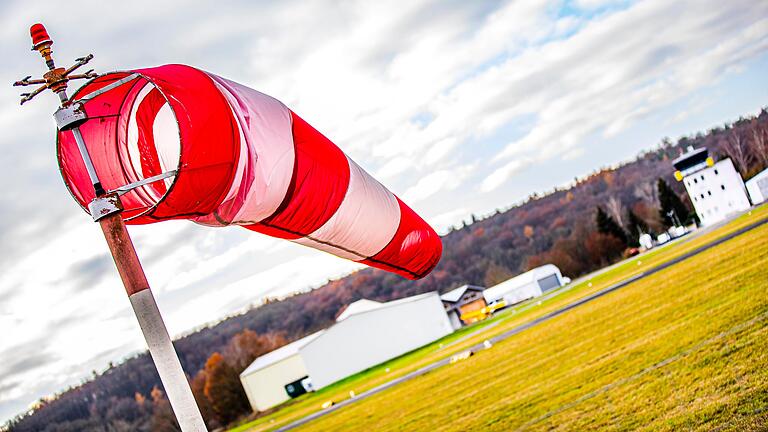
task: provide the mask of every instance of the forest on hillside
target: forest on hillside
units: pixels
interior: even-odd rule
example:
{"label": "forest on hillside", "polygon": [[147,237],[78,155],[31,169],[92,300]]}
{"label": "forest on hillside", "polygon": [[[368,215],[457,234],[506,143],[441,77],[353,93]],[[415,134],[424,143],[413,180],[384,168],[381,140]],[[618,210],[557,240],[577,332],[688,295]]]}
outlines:
{"label": "forest on hillside", "polygon": [[[620,166],[600,169],[575,181],[570,187],[532,195],[523,203],[483,218],[473,217],[443,237],[443,256],[435,271],[420,281],[411,281],[376,269],[365,269],[311,291],[279,300],[271,300],[240,315],[234,316],[177,340],[175,344],[203,414],[210,427],[220,427],[251,413],[237,376],[255,357],[332,324],[336,315],[348,304],[362,298],[385,301],[431,291],[445,292],[463,284],[490,286],[528,269],[549,262],[558,265],[565,275],[574,278],[616,261],[633,245],[639,231],[661,232],[672,223],[665,214],[671,206],[681,213],[691,208],[681,183],[674,181],[671,161],[688,146],[707,147],[716,159],[730,157],[745,180],[768,167],[768,112],[764,108],[760,114],[676,140],[664,139],[661,143]],[[35,409],[12,420],[6,427],[13,432],[41,431],[52,432],[81,431],[174,431],[178,429],[154,367],[146,352],[111,367],[87,381],[40,402]]]}

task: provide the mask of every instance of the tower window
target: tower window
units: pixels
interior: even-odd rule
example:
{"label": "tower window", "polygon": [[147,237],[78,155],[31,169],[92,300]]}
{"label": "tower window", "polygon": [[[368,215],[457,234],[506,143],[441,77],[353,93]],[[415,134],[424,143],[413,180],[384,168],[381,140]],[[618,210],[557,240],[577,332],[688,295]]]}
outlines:
{"label": "tower window", "polygon": [[702,181],[704,180],[704,176],[703,173],[700,177]]}
{"label": "tower window", "polygon": [[702,193],[701,195],[700,193],[701,199],[704,199],[704,194]]}
{"label": "tower window", "polygon": [[695,178],[693,179],[694,183],[698,183],[698,180]]}
{"label": "tower window", "polygon": [[717,169],[715,169],[714,172],[715,175],[718,175],[719,174]]}
{"label": "tower window", "polygon": [[710,190],[707,191],[707,192],[710,197],[712,194]]}
{"label": "tower window", "polygon": [[724,185],[721,185],[721,189],[724,190],[726,189]]}

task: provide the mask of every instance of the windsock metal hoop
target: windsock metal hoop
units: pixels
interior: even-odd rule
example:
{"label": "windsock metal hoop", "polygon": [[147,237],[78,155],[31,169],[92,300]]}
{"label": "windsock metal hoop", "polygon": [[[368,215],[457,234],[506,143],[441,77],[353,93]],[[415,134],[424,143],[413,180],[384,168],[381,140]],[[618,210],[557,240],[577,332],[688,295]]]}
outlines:
{"label": "windsock metal hoop", "polygon": [[[89,81],[73,95],[72,100],[83,107],[88,120],[80,126],[96,169],[105,189],[120,192],[125,209],[122,219],[133,224],[151,223],[159,220],[188,218],[210,213],[220,203],[232,180],[239,155],[239,139],[234,119],[227,103],[217,90],[211,79],[202,71],[182,65],[169,66],[126,72],[111,72]],[[67,130],[57,133],[57,156],[60,172],[68,190],[85,212],[94,195],[75,147],[75,139]],[[185,86],[174,85],[179,74],[184,77]],[[201,97],[206,99],[204,104],[197,102]]]}

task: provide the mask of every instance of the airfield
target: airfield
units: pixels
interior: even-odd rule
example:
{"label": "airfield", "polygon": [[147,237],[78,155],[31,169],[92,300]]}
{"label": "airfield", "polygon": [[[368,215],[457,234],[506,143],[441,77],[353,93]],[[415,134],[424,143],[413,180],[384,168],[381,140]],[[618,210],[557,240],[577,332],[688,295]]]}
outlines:
{"label": "airfield", "polygon": [[[318,391],[293,400],[232,431],[308,430],[444,431],[585,430],[763,430],[768,424],[768,282],[768,205],[763,205],[721,226],[699,232],[576,281],[551,295],[509,308],[484,321],[462,329],[434,343]],[[450,357],[471,349],[475,355],[450,363]],[[331,400],[337,405],[325,410],[320,407]],[[490,349],[482,345],[485,340],[492,342]]]}

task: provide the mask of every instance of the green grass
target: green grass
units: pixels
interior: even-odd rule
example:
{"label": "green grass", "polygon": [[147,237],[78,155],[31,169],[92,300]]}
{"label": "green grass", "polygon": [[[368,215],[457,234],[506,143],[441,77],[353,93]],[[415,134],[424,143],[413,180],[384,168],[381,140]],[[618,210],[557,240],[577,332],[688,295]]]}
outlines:
{"label": "green grass", "polygon": [[[711,269],[713,256],[733,264],[728,271],[737,275],[749,270],[752,260],[766,266],[764,249],[760,248],[760,238],[766,238],[766,226],[698,256],[498,344],[466,361],[441,369],[343,409],[308,425],[309,429],[328,430],[365,427],[369,421],[379,429],[403,430],[428,428],[451,430],[483,429],[508,430],[541,417],[537,422],[529,425],[531,429],[570,426],[564,429],[602,428],[631,429],[638,426],[626,423],[623,400],[637,400],[644,393],[630,390],[641,384],[642,389],[660,387],[654,391],[674,391],[677,387],[659,381],[655,374],[665,373],[701,354],[695,351],[663,367],[635,376],[651,360],[664,361],[689,345],[709,338],[711,331],[693,332],[689,328],[712,312],[711,302],[724,301],[742,291],[726,288],[732,285],[700,279],[706,275],[720,274],[721,265]],[[324,401],[346,399],[350,390],[359,393],[461,350],[647,269],[669,260],[749,224],[768,217],[768,206],[763,206],[723,227],[676,243],[624,262],[546,300],[531,302],[506,311],[489,320],[451,335],[442,340],[326,388],[285,404],[274,411],[236,429],[258,431],[276,428],[318,410]],[[583,423],[594,416],[585,415],[606,406],[612,407],[611,424]],[[705,325],[721,327],[742,322],[727,314],[714,321],[703,320]],[[748,300],[766,300],[765,291],[756,290],[751,298],[733,298],[738,306],[750,306]],[[754,242],[743,249],[753,257],[722,254],[750,239]],[[723,339],[738,337],[738,343],[758,343],[760,339],[734,332]],[[664,321],[681,314],[686,318],[670,327]],[[697,409],[695,413],[705,419],[718,417]],[[593,393],[590,397],[562,411],[557,410]],[[712,272],[699,274],[693,270],[697,265]],[[693,368],[689,375],[694,376],[707,368]],[[670,423],[670,428],[687,427],[686,423]],[[765,275],[752,277],[765,286]],[[662,336],[675,331],[672,342]],[[655,406],[659,404],[646,398],[642,402]],[[688,299],[701,309],[680,301]],[[752,358],[758,364],[768,364],[763,360]],[[595,315],[597,308],[608,315]],[[466,338],[482,327],[480,333]],[[628,380],[618,386],[615,381]]]}

